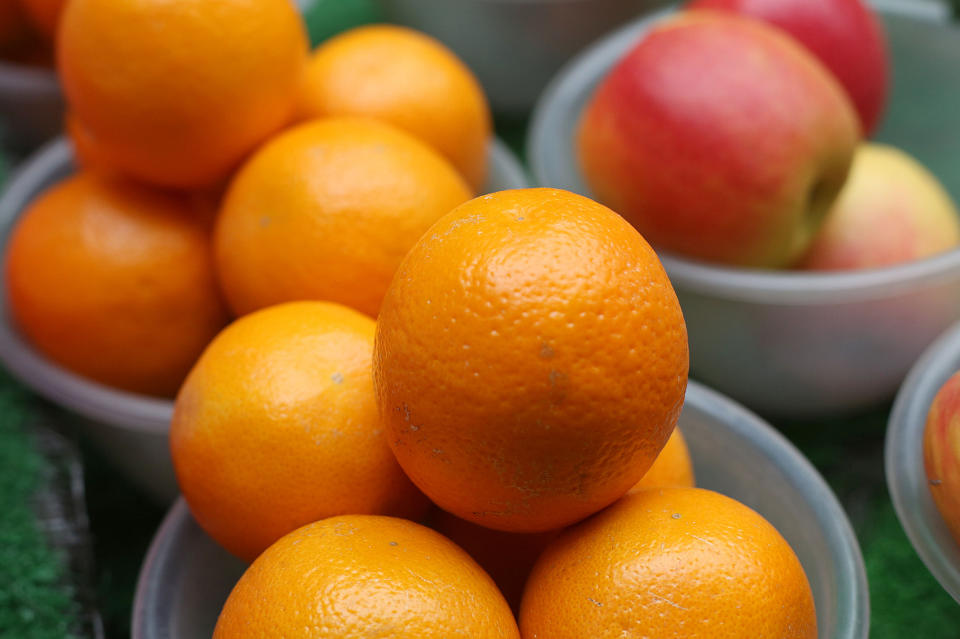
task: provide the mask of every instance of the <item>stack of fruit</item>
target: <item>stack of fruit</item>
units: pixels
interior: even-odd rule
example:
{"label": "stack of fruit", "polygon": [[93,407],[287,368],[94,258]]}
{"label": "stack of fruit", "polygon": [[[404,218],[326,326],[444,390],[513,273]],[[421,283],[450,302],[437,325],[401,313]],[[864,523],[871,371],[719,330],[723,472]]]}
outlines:
{"label": "stack of fruit", "polygon": [[[435,223],[404,258],[384,297],[376,322],[339,306],[310,301],[281,304],[247,315],[223,331],[204,352],[177,396],[170,444],[180,486],[197,522],[230,552],[254,562],[231,593],[218,622],[215,637],[262,636],[268,629],[289,636],[362,636],[389,631],[390,636],[579,637],[634,627],[666,634],[682,628],[692,636],[714,630],[718,620],[749,636],[814,637],[817,629],[812,594],[800,563],[780,534],[756,513],[725,496],[692,487],[690,462],[679,434],[667,445],[682,406],[687,370],[686,333],[677,300],[653,251],[635,230],[609,209],[563,190],[531,189],[489,194],[461,205]],[[519,631],[510,608],[519,612]]]}
{"label": "stack of fruit", "polygon": [[468,70],[440,44],[412,31],[387,27],[361,28],[331,40],[309,57],[302,20],[287,0],[253,1],[223,7],[204,1],[115,3],[83,0],[69,3],[58,35],[59,70],[70,107],[68,126],[82,170],[41,195],[18,221],[5,254],[11,312],[22,333],[50,360],[102,384],[142,394],[172,397],[204,347],[230,318],[273,303],[297,299],[322,299],[345,303],[373,316],[396,265],[420,234],[440,216],[470,197],[484,183],[491,120],[482,91]]}
{"label": "stack of fruit", "polygon": [[695,0],[683,11],[657,25],[639,41],[602,82],[584,113],[577,135],[581,167],[594,194],[632,222],[659,249],[705,261],[746,267],[834,270],[873,268],[924,258],[960,245],[960,214],[934,175],[901,150],[861,140],[877,129],[887,92],[886,46],[878,20],[861,0]]}
{"label": "stack of fruit", "polygon": [[485,99],[470,72],[437,42],[404,29],[371,26],[336,37],[308,57],[303,24],[289,0],[70,0],[58,30],[57,59],[70,110],[69,130],[83,170],[43,194],[22,217],[10,240],[6,261],[11,310],[22,332],[51,360],[99,382],[135,392],[177,396],[169,441],[179,483],[196,520],[222,546],[253,563],[225,604],[216,636],[560,637],[653,635],[816,637],[816,617],[809,582],[791,547],[765,519],[728,497],[693,487],[692,468],[676,426],[689,372],[686,328],[676,296],[653,250],[633,227],[610,209],[573,193],[550,189],[504,191],[469,199],[483,182],[490,121]]}

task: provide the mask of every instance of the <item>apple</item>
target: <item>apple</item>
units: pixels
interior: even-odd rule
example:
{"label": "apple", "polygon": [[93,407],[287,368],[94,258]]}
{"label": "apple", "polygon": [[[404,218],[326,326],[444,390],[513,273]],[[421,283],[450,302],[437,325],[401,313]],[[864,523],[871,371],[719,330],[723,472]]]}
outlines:
{"label": "apple", "polygon": [[627,218],[656,248],[714,262],[757,267],[778,267],[792,264],[803,254],[844,183],[859,137],[859,124],[853,106],[839,84],[817,59],[782,31],[759,21],[717,11],[690,11],[660,22],[605,77],[584,111],[576,133],[581,168],[594,196]]}
{"label": "apple", "polygon": [[936,395],[929,411],[924,431],[923,447],[925,468],[929,488],[935,504],[954,538],[960,543],[960,371],[951,377],[940,389]]}
{"label": "apple", "polygon": [[687,6],[691,9],[712,9],[729,11],[763,20],[786,31],[809,49],[830,70],[845,88],[859,115],[863,130],[867,136],[875,129],[885,106],[888,89],[889,63],[885,36],[879,20],[863,0],[695,0]]}
{"label": "apple", "polygon": [[960,213],[937,178],[911,156],[896,148],[879,144],[868,143],[860,146],[855,156],[849,178],[806,255],[798,263],[799,268],[817,270],[839,270],[881,267],[923,258],[957,247],[960,243]]}

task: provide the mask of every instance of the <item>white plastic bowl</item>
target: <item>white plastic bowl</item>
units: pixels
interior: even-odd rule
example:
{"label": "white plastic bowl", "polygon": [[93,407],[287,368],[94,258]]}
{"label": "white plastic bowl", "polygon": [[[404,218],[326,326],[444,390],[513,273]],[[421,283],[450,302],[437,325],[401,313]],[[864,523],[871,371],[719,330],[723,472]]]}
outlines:
{"label": "white plastic bowl", "polygon": [[[729,495],[754,508],[776,526],[799,556],[814,592],[820,639],[867,639],[869,626],[868,590],[862,556],[846,515],[833,493],[811,464],[780,434],[756,416],[726,398],[691,381],[680,422],[694,462],[698,485]],[[209,539],[194,521],[182,499],[169,512],[153,540],[142,567],[136,591],[132,621],[132,639],[209,639],[221,607],[246,566]]]}
{"label": "white plastic bowl", "polygon": [[[19,334],[6,310],[5,277],[0,284],[0,359],[12,375],[40,395],[80,416],[78,424],[119,469],[160,502],[169,503],[178,493],[168,449],[167,433],[172,412],[172,401],[116,390],[88,380],[55,365],[34,350]],[[28,204],[48,187],[74,171],[71,147],[65,140],[59,139],[43,147],[17,171],[0,199],[0,241],[5,248],[13,224]],[[485,191],[527,187],[527,179],[515,156],[497,139],[490,147],[489,176]]]}
{"label": "white plastic bowl", "polygon": [[[661,253],[661,258],[680,299],[689,328],[692,375],[764,414],[804,417],[852,412],[890,399],[919,353],[948,326],[960,317],[960,249],[931,258],[888,268],[841,273],[819,274],[720,267]],[[925,163],[952,189],[954,198],[960,201],[960,120],[960,92],[952,91],[953,106],[945,97],[919,119],[906,111],[919,99],[936,100],[946,82],[955,82],[960,64],[960,29],[932,20],[931,4],[917,14],[925,20],[894,13],[897,6],[876,2],[883,8],[894,63],[894,85],[881,138],[893,141]],[[672,12],[662,11],[630,24],[601,40],[565,67],[544,93],[535,111],[527,145],[535,181],[542,185],[564,188],[590,196],[577,164],[573,134],[583,108],[606,73],[651,26]],[[929,73],[909,78],[909,89],[898,93],[898,69],[908,62],[912,68],[923,67]]]}
{"label": "white plastic bowl", "polygon": [[566,61],[597,38],[641,14],[666,4],[669,0],[379,0],[384,13],[390,21],[406,25],[433,35],[457,53],[478,77],[496,111],[516,115],[526,115],[549,80]]}
{"label": "white plastic bowl", "polygon": [[947,379],[960,370],[960,322],[930,346],[910,372],[899,392],[889,419],[885,447],[885,466],[887,483],[895,509],[903,527],[915,549],[929,570],[954,599],[960,603],[960,544],[953,538],[934,503],[928,487],[923,458],[923,438],[927,415],[934,397]]}
{"label": "white plastic bowl", "polygon": [[64,101],[56,75],[52,69],[38,68],[4,62],[0,62],[0,119],[3,125],[2,141],[5,146],[18,152],[25,152],[33,149],[57,135],[63,129]]}

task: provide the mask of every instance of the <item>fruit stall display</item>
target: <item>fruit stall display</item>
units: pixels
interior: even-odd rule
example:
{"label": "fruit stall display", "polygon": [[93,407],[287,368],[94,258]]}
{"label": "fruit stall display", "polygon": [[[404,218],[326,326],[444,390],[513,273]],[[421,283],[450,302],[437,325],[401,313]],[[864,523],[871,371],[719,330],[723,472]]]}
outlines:
{"label": "fruit stall display", "polygon": [[[10,447],[33,415],[62,424],[83,444],[100,610],[108,636],[165,637],[476,637],[480,638],[687,637],[949,637],[959,616],[960,500],[956,445],[960,411],[950,335],[921,352],[960,317],[960,224],[956,176],[888,133],[905,103],[927,124],[960,88],[934,78],[939,93],[904,95],[899,75],[925,28],[960,59],[960,33],[946,23],[855,0],[705,0],[645,10],[568,61],[528,115],[493,113],[482,83],[450,44],[411,27],[378,23],[373,3],[171,0],[6,0],[0,20],[0,70],[53,77],[62,89],[62,133],[8,176],[0,207],[4,241],[3,320],[0,332]],[[43,586],[0,596],[0,617],[22,634],[44,609],[67,634],[98,636],[88,597],[55,607]],[[24,145],[23,102],[6,116],[9,149]],[[880,462],[889,403],[912,366],[889,421],[886,494]],[[69,576],[50,567],[37,583],[64,583]],[[528,160],[530,181],[497,134]],[[960,139],[943,129],[939,148]]]}

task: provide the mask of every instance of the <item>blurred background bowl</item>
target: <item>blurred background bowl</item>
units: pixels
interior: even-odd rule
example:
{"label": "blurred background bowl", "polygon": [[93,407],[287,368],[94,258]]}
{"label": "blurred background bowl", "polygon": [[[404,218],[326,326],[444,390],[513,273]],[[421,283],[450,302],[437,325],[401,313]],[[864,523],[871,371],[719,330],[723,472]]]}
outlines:
{"label": "blurred background bowl", "polygon": [[600,36],[648,11],[667,4],[668,0],[379,0],[382,12],[389,21],[409,26],[433,35],[453,50],[475,73],[484,87],[494,111],[517,116],[526,115],[547,83],[568,59]]}
{"label": "blurred background bowl", "polygon": [[[0,360],[12,375],[42,397],[74,413],[78,418],[77,424],[117,468],[161,503],[170,503],[178,493],[168,448],[167,434],[172,411],[172,401],[116,390],[81,377],[54,364],[33,349],[18,332],[8,312],[4,278],[0,286]],[[14,223],[32,200],[49,187],[74,171],[73,156],[69,143],[62,138],[46,145],[19,168],[0,199],[0,242],[5,248]],[[498,139],[490,146],[489,175],[485,192],[528,186],[527,178],[517,159]]]}
{"label": "blurred background bowl", "polygon": [[19,65],[3,61],[0,65],[0,122],[4,123],[0,134],[0,141],[5,149],[20,153],[26,153],[61,133],[65,105],[55,73],[52,69]]}
{"label": "blurred background bowl", "polygon": [[923,438],[927,415],[934,397],[944,383],[960,369],[960,322],[931,345],[909,373],[897,396],[888,424],[885,448],[885,466],[887,483],[895,509],[903,527],[915,549],[929,570],[954,599],[960,602],[960,545],[952,536],[934,503],[927,483],[923,455]]}
{"label": "blurred background bowl", "polygon": [[[888,268],[825,274],[721,267],[660,254],[684,310],[690,339],[692,375],[763,414],[804,418],[855,412],[890,399],[920,352],[960,315],[960,249],[936,257]],[[960,29],[936,19],[947,16],[942,3],[877,2],[886,27],[892,59],[892,89],[882,127],[875,138],[907,150],[938,176],[957,203],[960,199],[960,75]],[[573,136],[581,111],[611,67],[654,23],[672,12],[666,9],[633,22],[599,41],[565,67],[544,93],[534,113],[528,141],[528,153],[534,179],[540,185],[564,188],[590,196],[577,165]]]}
{"label": "blurred background bowl", "polygon": [[[868,638],[869,604],[866,577],[861,552],[846,516],[833,493],[811,464],[786,440],[762,420],[731,401],[694,382],[690,382],[680,423],[694,462],[697,484],[736,498],[765,516],[784,535],[801,560],[814,593],[820,639],[864,639]],[[132,639],[208,639],[212,634],[220,609],[246,565],[226,552],[207,536],[194,521],[183,499],[170,510],[153,541],[141,569],[135,599],[132,623]]]}

